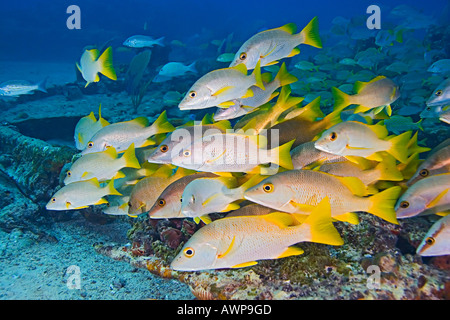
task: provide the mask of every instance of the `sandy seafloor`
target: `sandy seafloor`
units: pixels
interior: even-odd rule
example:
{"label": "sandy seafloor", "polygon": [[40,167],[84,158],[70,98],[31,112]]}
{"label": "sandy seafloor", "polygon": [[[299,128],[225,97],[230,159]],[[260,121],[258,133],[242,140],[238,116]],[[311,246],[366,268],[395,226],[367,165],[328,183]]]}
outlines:
{"label": "sandy seafloor", "polygon": [[[69,221],[55,223],[50,231],[57,238],[58,242],[41,241],[37,242],[33,238],[17,229],[10,233],[0,232],[0,299],[7,300],[11,299],[30,300],[67,300],[71,299],[112,300],[168,299],[172,300],[193,299],[194,297],[187,285],[174,280],[163,279],[153,275],[145,269],[136,268],[123,261],[117,261],[97,253],[93,247],[94,243],[116,241],[123,244],[127,243],[126,234],[130,224],[118,221],[104,225],[98,225],[88,222],[78,214],[74,214]],[[69,289],[67,283],[73,272],[66,272],[71,265],[79,266],[81,274],[80,289]]]}
{"label": "sandy seafloor", "polygon": [[[89,222],[76,211],[68,221],[54,222],[47,231],[58,241],[37,241],[35,235],[15,229],[8,233],[0,230],[0,300],[58,300],[81,299],[98,300],[102,299],[113,300],[164,299],[177,300],[194,298],[188,286],[178,281],[159,278],[144,269],[135,268],[126,262],[114,260],[95,251],[93,245],[98,242],[124,244],[129,242],[125,235],[131,224],[114,218],[113,222],[102,225]],[[41,81],[48,74],[47,87],[61,86],[75,81],[74,64],[49,62],[14,62],[0,61],[0,83],[10,80],[27,80],[33,82]],[[65,103],[66,98],[60,94],[18,105],[14,110],[0,110],[2,120],[14,118],[20,110],[27,112],[31,118],[38,117],[45,117],[45,112],[50,112]],[[99,102],[103,102],[104,95],[91,95],[70,103],[84,110],[72,110],[74,114],[87,115],[91,110],[97,114]],[[79,266],[81,274],[81,289],[69,289],[66,284],[69,274],[65,272],[70,265]],[[124,93],[123,97],[128,104],[130,98]],[[106,103],[104,110],[107,115],[108,103]],[[62,114],[71,110],[59,110]],[[56,115],[48,114],[50,118]]]}

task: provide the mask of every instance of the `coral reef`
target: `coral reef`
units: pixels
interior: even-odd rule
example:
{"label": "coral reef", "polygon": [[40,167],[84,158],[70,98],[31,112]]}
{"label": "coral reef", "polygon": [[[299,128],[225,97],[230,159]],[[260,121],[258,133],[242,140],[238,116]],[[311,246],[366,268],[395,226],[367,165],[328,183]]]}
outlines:
{"label": "coral reef", "polygon": [[260,261],[256,266],[240,269],[236,269],[196,272],[179,272],[170,269],[169,264],[193,231],[202,225],[197,226],[187,219],[157,220],[144,220],[136,222],[128,234],[132,244],[127,246],[99,244],[94,247],[98,252],[118,260],[124,260],[139,268],[147,268],[151,273],[164,278],[175,279],[187,284],[197,299],[220,300],[236,299],[267,300],[327,299],[346,300],[360,299],[375,300],[428,299],[448,299],[450,283],[449,264],[448,256],[430,259],[423,259],[415,254],[415,248],[424,231],[433,223],[427,218],[421,218],[416,221],[406,221],[400,225],[393,225],[371,215],[361,215],[360,225],[336,224],[345,241],[342,247],[333,247],[312,243],[301,243],[304,255],[275,260]]}

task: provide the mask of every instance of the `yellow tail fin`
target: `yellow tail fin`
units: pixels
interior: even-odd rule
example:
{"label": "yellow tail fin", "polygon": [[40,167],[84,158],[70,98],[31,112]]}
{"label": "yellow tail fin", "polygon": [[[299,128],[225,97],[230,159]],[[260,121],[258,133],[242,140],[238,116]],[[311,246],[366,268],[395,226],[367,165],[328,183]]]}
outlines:
{"label": "yellow tail fin", "polygon": [[351,96],[343,92],[337,88],[336,87],[332,87],[332,93],[334,100],[334,109],[335,111],[344,109],[350,105],[352,104],[351,101]]}
{"label": "yellow tail fin", "polygon": [[369,198],[370,203],[367,212],[368,212],[389,222],[396,224],[398,224],[394,207],[400,195],[401,191],[401,186],[396,186],[385,190]]}
{"label": "yellow tail fin", "polygon": [[112,47],[108,47],[98,59],[98,61],[100,64],[100,68],[99,72],[106,76],[107,77],[113,80],[117,80],[117,76],[113,66],[112,59]]}
{"label": "yellow tail fin", "polygon": [[322,48],[322,42],[319,33],[318,18],[314,17],[308,24],[300,33],[301,37],[303,38],[303,42],[302,43],[318,48]]}
{"label": "yellow tail fin", "polygon": [[261,67],[260,65],[261,63],[259,59],[257,64],[252,74],[253,77],[255,78],[256,82],[254,85],[258,87],[263,90],[265,90],[265,88],[262,80],[261,73]]}
{"label": "yellow tail fin", "polygon": [[339,233],[333,225],[331,215],[331,206],[328,197],[325,197],[314,209],[305,221],[299,226],[299,230],[308,230],[309,235],[309,239],[305,239],[307,241],[326,244],[331,245],[342,245],[344,242]]}
{"label": "yellow tail fin", "polygon": [[285,144],[270,150],[271,160],[271,162],[289,170],[293,170],[293,165],[290,153],[291,148],[295,140],[291,140],[290,142],[285,143]]}
{"label": "yellow tail fin", "polygon": [[390,139],[391,145],[390,149],[388,151],[389,153],[402,163],[406,163],[408,160],[408,144],[410,140],[411,136],[411,131],[409,131],[397,136],[396,136]]}
{"label": "yellow tail fin", "polygon": [[125,167],[134,168],[140,169],[141,167],[138,160],[135,155],[135,150],[134,143],[132,143],[125,152],[122,157],[123,162],[124,160]]}

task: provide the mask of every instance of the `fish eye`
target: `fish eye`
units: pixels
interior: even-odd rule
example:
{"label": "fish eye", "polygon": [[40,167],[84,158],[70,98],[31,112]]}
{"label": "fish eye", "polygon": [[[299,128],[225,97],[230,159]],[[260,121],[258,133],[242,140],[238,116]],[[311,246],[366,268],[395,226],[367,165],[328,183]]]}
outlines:
{"label": "fish eye", "polygon": [[51,200],[54,204],[56,202],[56,198],[52,198]]}
{"label": "fish eye", "polygon": [[167,202],[163,199],[159,199],[158,201],[158,205],[161,207],[164,207],[166,203]]}
{"label": "fish eye", "polygon": [[129,200],[128,205],[130,207],[132,207],[132,204]]}
{"label": "fish eye", "polygon": [[189,258],[192,258],[190,257],[194,256],[195,252],[193,248],[189,247],[185,249],[184,250],[184,255]]}
{"label": "fish eye", "polygon": [[433,245],[435,243],[435,239],[432,237],[428,237],[427,239],[426,237],[425,243],[429,245]]}
{"label": "fish eye", "polygon": [[183,154],[185,157],[189,157],[191,153],[189,150],[185,150],[183,153]]}
{"label": "fish eye", "polygon": [[273,188],[273,184],[269,183],[265,184],[264,183],[263,188],[264,192],[269,193],[273,192],[274,186]]}
{"label": "fish eye", "polygon": [[239,59],[243,61],[244,60],[247,58],[247,54],[244,52],[242,52],[239,57]]}
{"label": "fish eye", "polygon": [[166,145],[162,145],[160,148],[160,151],[164,153],[168,151],[169,149],[170,148]]}
{"label": "fish eye", "polygon": [[420,176],[424,177],[427,177],[429,174],[429,170],[425,169],[423,169],[419,172]]}
{"label": "fish eye", "polygon": [[442,90],[437,90],[439,91],[436,91],[435,95],[437,96],[441,96],[443,92]]}
{"label": "fish eye", "polygon": [[400,207],[404,209],[408,208],[410,206],[409,202],[405,201],[403,201],[400,203]]}
{"label": "fish eye", "polygon": [[197,93],[195,91],[191,91],[189,94],[190,99],[191,98],[195,98]]}
{"label": "fish eye", "polygon": [[338,136],[336,132],[332,132],[329,137],[329,138],[331,141],[335,141],[336,140]]}
{"label": "fish eye", "polygon": [[94,145],[95,144],[91,141],[89,142],[88,142],[87,146],[88,148],[92,148]]}
{"label": "fish eye", "polygon": [[67,176],[70,177],[71,177],[72,174],[71,171],[67,171]]}

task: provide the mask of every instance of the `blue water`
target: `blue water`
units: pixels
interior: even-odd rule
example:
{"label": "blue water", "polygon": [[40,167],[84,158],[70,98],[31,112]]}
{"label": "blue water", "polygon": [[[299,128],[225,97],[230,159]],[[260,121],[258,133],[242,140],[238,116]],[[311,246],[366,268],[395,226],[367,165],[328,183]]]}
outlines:
{"label": "blue water", "polygon": [[[2,0],[0,15],[0,60],[49,60],[76,61],[83,47],[90,44],[103,43],[111,39],[123,40],[134,34],[147,34],[156,37],[164,36],[170,40],[176,39],[184,40],[202,32],[209,33],[212,39],[220,39],[233,32],[236,38],[244,41],[260,29],[277,27],[290,22],[296,23],[299,27],[306,24],[314,15],[320,17],[320,30],[329,30],[332,19],[338,16],[349,18],[366,14],[367,7],[373,4],[381,6],[382,19],[387,18],[391,9],[399,5],[404,4],[414,7],[439,20],[449,0],[408,0],[376,1],[372,0],[308,1],[288,0],[280,2],[276,1],[241,1],[171,0],[155,1],[151,0],[109,1],[63,1],[45,0],[41,1],[25,0],[16,2]],[[74,4],[81,8],[81,30],[67,30],[66,21],[69,16],[66,12],[67,7]],[[147,32],[142,29],[147,22]],[[449,21],[447,8],[447,23]]]}

